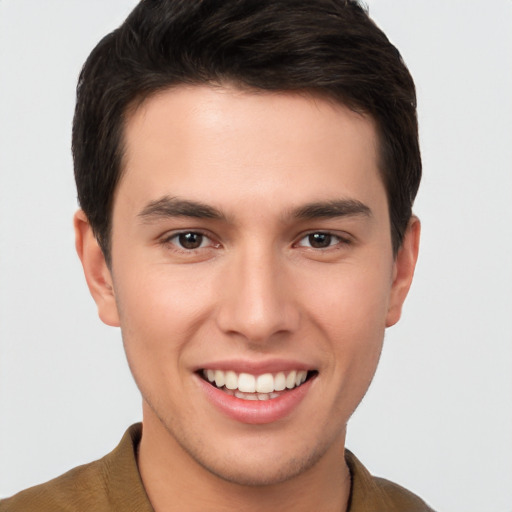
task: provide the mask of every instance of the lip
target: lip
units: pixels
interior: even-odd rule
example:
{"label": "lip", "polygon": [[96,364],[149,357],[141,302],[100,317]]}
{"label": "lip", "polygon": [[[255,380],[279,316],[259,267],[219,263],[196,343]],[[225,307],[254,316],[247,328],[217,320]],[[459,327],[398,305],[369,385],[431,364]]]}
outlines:
{"label": "lip", "polygon": [[222,360],[206,363],[193,369],[194,372],[198,372],[204,369],[208,369],[228,371],[233,371],[237,373],[248,373],[254,375],[261,375],[267,373],[271,373],[286,372],[296,370],[312,371],[317,369],[310,365],[297,361],[279,359],[275,359],[270,361],[261,361],[231,360]]}
{"label": "lip", "polygon": [[[298,387],[284,392],[281,396],[273,399],[262,401],[253,401],[240,399],[234,396],[229,395],[209,383],[196,374],[196,378],[201,389],[205,394],[208,401],[222,413],[232,419],[241,423],[259,425],[272,423],[284,418],[293,412],[300,404],[310,390],[315,377],[308,380]],[[215,366],[218,368],[229,369],[224,366]],[[266,372],[271,372],[266,365]],[[235,367],[239,370],[240,366]],[[294,369],[298,369],[295,365]]]}

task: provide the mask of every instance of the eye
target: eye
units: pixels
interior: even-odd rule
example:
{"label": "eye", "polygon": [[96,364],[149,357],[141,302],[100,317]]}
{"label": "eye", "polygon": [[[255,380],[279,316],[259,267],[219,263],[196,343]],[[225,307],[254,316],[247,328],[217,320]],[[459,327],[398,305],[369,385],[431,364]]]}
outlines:
{"label": "eye", "polygon": [[203,248],[214,245],[212,241],[206,236],[198,232],[185,232],[177,233],[169,237],[165,241],[165,243],[174,245],[181,249],[185,250],[190,251]]}
{"label": "eye", "polygon": [[307,247],[315,249],[326,249],[337,245],[344,244],[348,244],[349,241],[331,233],[325,232],[313,232],[305,236],[299,241],[297,245],[303,247]]}

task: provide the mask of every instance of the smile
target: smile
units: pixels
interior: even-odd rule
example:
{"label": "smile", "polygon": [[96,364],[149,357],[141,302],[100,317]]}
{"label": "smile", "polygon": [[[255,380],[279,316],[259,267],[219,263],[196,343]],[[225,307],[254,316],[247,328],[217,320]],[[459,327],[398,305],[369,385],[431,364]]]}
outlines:
{"label": "smile", "polygon": [[294,370],[286,372],[268,373],[257,375],[246,373],[237,373],[233,371],[225,371],[217,369],[203,369],[201,373],[202,377],[214,386],[227,394],[243,400],[261,401],[270,400],[280,397],[287,390],[291,390],[300,386],[314,373],[304,370]]}

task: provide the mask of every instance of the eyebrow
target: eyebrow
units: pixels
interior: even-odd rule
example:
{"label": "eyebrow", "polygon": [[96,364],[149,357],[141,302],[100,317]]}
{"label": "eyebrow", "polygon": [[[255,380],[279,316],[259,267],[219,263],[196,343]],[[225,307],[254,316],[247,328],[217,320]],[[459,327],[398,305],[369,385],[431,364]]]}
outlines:
{"label": "eyebrow", "polygon": [[[155,220],[172,217],[187,217],[203,219],[226,220],[226,216],[219,210],[202,202],[182,199],[175,197],[165,196],[157,200],[149,202],[137,216],[148,222]],[[340,199],[328,201],[309,203],[291,211],[287,217],[303,220],[323,218],[330,218],[354,216],[372,217],[372,213],[370,208],[360,201],[352,199]]]}
{"label": "eyebrow", "polygon": [[176,217],[189,217],[203,219],[211,219],[222,220],[226,217],[217,209],[201,202],[182,199],[175,197],[165,196],[157,200],[149,202],[137,216],[146,221],[156,220],[161,218]]}
{"label": "eyebrow", "polygon": [[324,202],[313,202],[300,207],[292,212],[292,217],[306,220],[320,218],[331,218],[351,216],[357,216],[372,217],[372,212],[370,208],[359,200],[349,199],[340,199]]}

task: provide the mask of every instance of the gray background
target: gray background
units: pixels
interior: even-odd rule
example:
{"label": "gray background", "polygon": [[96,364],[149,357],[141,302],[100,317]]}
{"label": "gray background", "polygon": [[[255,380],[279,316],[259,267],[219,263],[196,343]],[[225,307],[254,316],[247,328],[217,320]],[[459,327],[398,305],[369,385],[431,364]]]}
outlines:
{"label": "gray background", "polygon": [[[455,512],[512,511],[512,35],[512,1],[440,0],[369,0],[371,14],[402,53],[417,83],[425,176],[415,209],[423,222],[423,239],[416,277],[401,323],[388,331],[383,357],[373,386],[351,422],[347,444],[373,472],[396,481],[425,497],[436,509]],[[140,419],[140,399],[126,365],[118,331],[100,324],[75,255],[71,220],[76,204],[69,145],[75,83],[81,64],[99,38],[122,22],[135,0],[0,0],[0,497],[55,476],[76,465],[104,455],[118,442],[127,425]]]}

